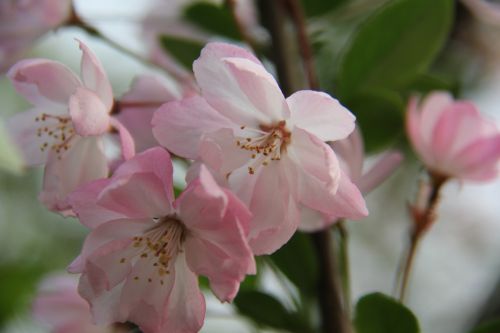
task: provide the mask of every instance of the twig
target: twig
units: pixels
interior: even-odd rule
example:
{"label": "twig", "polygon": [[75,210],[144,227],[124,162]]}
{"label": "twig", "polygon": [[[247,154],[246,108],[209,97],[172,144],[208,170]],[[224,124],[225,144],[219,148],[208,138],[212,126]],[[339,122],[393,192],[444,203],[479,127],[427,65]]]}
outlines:
{"label": "twig", "polygon": [[237,14],[237,1],[235,0],[226,0],[226,3],[232,14],[233,18],[239,33],[243,41],[249,45],[256,54],[258,54],[261,52],[260,48],[258,44],[255,40],[248,32],[248,31],[242,23]]}
{"label": "twig", "polygon": [[[399,299],[402,303],[405,298],[409,279],[412,269],[416,251],[422,237],[432,225],[436,219],[436,211],[439,200],[441,190],[448,178],[441,175],[430,173],[431,180],[430,183],[431,188],[426,201],[422,207],[418,204],[410,207],[413,222],[409,245],[404,258],[401,263],[398,273],[401,277]],[[420,187],[420,192],[426,191],[425,185]],[[418,197],[423,194],[419,193]]]}
{"label": "twig", "polygon": [[95,27],[81,18],[77,13],[73,7],[70,19],[66,22],[66,26],[74,26],[80,28],[86,32],[90,35],[100,39],[111,47],[120,52],[132,58],[148,67],[152,66],[157,68],[165,72],[174,78],[179,82],[184,84],[190,87],[194,87],[194,80],[190,77],[183,77],[172,71],[168,71],[163,67],[153,62],[139,54],[127,48],[106,36],[106,35],[102,33]]}
{"label": "twig", "polygon": [[308,36],[306,22],[304,12],[299,0],[286,0],[287,2],[291,18],[294,21],[297,32],[297,36],[304,67],[308,80],[310,89],[319,90],[319,82],[317,77],[315,68],[313,52],[310,41]]}
{"label": "twig", "polygon": [[350,269],[349,251],[348,248],[349,238],[348,231],[345,225],[345,220],[340,220],[335,224],[335,228],[337,229],[339,237],[339,264],[341,281],[343,293],[343,299],[344,309],[347,318],[349,318],[352,304],[351,304]]}

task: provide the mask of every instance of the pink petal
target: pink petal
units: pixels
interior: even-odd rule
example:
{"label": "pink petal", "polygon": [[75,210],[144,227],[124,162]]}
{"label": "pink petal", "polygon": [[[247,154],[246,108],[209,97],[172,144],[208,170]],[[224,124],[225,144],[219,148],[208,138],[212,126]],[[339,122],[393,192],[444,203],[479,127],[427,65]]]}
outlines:
{"label": "pink petal", "polygon": [[280,165],[282,161],[279,163],[272,163],[267,166],[261,168],[253,175],[246,177],[257,177],[249,206],[250,210],[254,215],[250,227],[249,243],[255,255],[269,254],[277,250],[289,240],[298,227],[300,217],[289,187],[288,181],[282,171]]}
{"label": "pink petal", "polygon": [[147,150],[135,156],[121,165],[114,173],[115,177],[127,176],[136,173],[152,173],[159,179],[166,190],[169,199],[169,203],[173,202],[173,168],[170,154],[164,149],[160,147],[156,147]]}
{"label": "pink petal", "polygon": [[112,182],[99,194],[97,204],[107,209],[124,215],[130,218],[146,218],[161,217],[169,215],[172,211],[169,199],[169,194],[173,189],[165,187],[160,178],[156,177],[153,173],[135,173],[127,176],[114,177]]}
{"label": "pink petal", "polygon": [[286,99],[290,108],[292,121],[294,125],[306,130],[316,136],[323,141],[333,141],[346,138],[354,129],[355,125],[355,117],[335,99],[326,93],[304,90],[295,93]]}
{"label": "pink petal", "polygon": [[385,180],[392,175],[395,171],[400,165],[403,160],[403,155],[399,152],[389,151],[382,154],[375,163],[361,178],[356,184],[363,194],[367,194],[379,185]]}
{"label": "pink petal", "polygon": [[313,135],[304,130],[296,127],[292,134],[292,142],[289,148],[291,158],[299,165],[298,169],[304,177],[304,181],[307,183],[306,179],[315,179],[321,183],[322,190],[334,195],[337,189],[340,176],[340,169],[338,161],[334,153],[330,147]]}
{"label": "pink petal", "polygon": [[423,160],[430,160],[432,159],[431,155],[426,147],[427,147],[426,141],[423,139],[420,128],[421,128],[421,116],[420,112],[418,108],[418,100],[416,97],[412,97],[409,102],[407,107],[406,120],[406,131],[411,143],[415,150],[418,154]]}
{"label": "pink petal", "polygon": [[69,104],[69,111],[72,119],[73,125],[77,133],[82,136],[94,136],[101,135],[109,131],[110,123],[110,117],[106,108],[106,107],[95,93],[85,88],[81,87],[76,89],[76,92],[70,97]]}
{"label": "pink petal", "polygon": [[269,124],[273,124],[290,117],[290,113],[284,97],[275,79],[263,66],[245,58],[226,58],[222,60],[228,67],[231,73],[238,83],[241,90],[253,105],[254,109],[262,123]]}
{"label": "pink petal", "polygon": [[118,132],[120,140],[121,152],[123,159],[128,160],[132,158],[135,154],[135,147],[134,140],[131,135],[127,128],[120,123],[116,118],[110,116],[110,123]]}
{"label": "pink petal", "polygon": [[128,130],[134,139],[135,145],[138,151],[142,151],[157,145],[157,141],[153,136],[151,123],[154,113],[160,106],[166,102],[176,100],[181,97],[179,93],[170,87],[159,77],[148,75],[135,77],[131,89],[121,98],[120,103],[121,110],[116,117]]}
{"label": "pink petal", "polygon": [[56,104],[61,104],[66,105],[71,95],[75,92],[77,87],[81,85],[80,81],[76,75],[68,68],[62,64],[57,62],[41,59],[22,60],[12,67],[7,74],[14,86],[17,92],[23,96],[34,105],[41,106],[48,106],[52,107]]}
{"label": "pink petal", "polygon": [[359,181],[361,178],[364,161],[364,148],[363,141],[360,130],[356,127],[354,130],[346,139],[340,140],[330,143],[330,145],[339,159],[342,169],[348,174],[349,178],[355,182]]}
{"label": "pink petal", "polygon": [[82,42],[78,41],[80,49],[82,50],[81,75],[85,87],[97,94],[105,106],[106,110],[110,111],[113,104],[113,95],[111,86],[106,74],[100,62],[93,52]]}
{"label": "pink petal", "polygon": [[246,273],[255,269],[255,265],[252,253],[246,242],[245,232],[251,219],[251,215],[247,208],[232,194],[219,188],[205,167],[201,165],[198,178],[191,182],[178,200],[180,218],[189,230],[191,237],[187,237],[185,251],[189,267],[197,274],[207,276],[210,280],[213,291],[222,301],[229,301],[233,299]]}
{"label": "pink petal", "polygon": [[112,220],[116,220],[121,218],[125,218],[126,216],[120,213],[112,211],[97,204],[97,202],[99,195],[110,183],[112,179],[100,179],[88,183],[79,187],[78,189],[68,195],[68,202],[78,217],[81,223],[89,228],[93,229],[101,224]]}
{"label": "pink petal", "polygon": [[432,145],[432,140],[433,132],[438,120],[441,116],[443,111],[451,104],[453,103],[453,99],[451,95],[447,92],[433,92],[426,97],[420,106],[421,112],[421,124],[426,125],[421,127],[420,126],[420,131],[422,139],[427,145]]}
{"label": "pink petal", "polygon": [[193,68],[197,82],[202,90],[202,95],[213,108],[239,126],[248,126],[254,128],[258,128],[260,124],[268,122],[269,118],[256,109],[239,85],[237,80],[230,71],[225,61],[228,58],[240,58],[249,59],[257,64],[261,63],[245,50],[241,48],[227,44],[219,43],[209,43],[202,51],[201,55],[193,64]]}
{"label": "pink petal", "polygon": [[177,155],[192,159],[196,159],[198,155],[198,148],[203,134],[215,131],[221,128],[231,128],[235,127],[228,119],[222,116],[209,105],[208,105],[204,99],[198,96],[193,97],[171,102],[165,104],[156,111],[152,121],[153,127],[153,132],[158,142]]}
{"label": "pink petal", "polygon": [[159,332],[172,332],[195,333],[199,331],[202,326],[204,321],[206,308],[204,298],[198,286],[198,278],[188,267],[184,254],[180,252],[175,263],[175,283],[169,297],[166,312],[166,319]]}
{"label": "pink petal", "polygon": [[453,157],[454,165],[452,169],[454,169],[454,174],[457,178],[474,180],[477,181],[487,181],[495,178],[499,176],[500,148],[500,135],[496,135],[496,136],[480,139],[467,146]]}
{"label": "pink petal", "polygon": [[43,164],[46,162],[48,153],[51,149],[46,149],[42,150],[41,147],[46,140],[46,137],[39,137],[37,133],[39,128],[41,127],[40,123],[34,120],[42,113],[37,109],[24,112],[18,113],[8,119],[6,127],[13,141],[20,150],[27,166],[34,166]]}
{"label": "pink petal", "polygon": [[108,172],[107,160],[103,150],[102,143],[100,138],[81,138],[77,137],[72,140],[70,149],[61,155],[52,150],[49,155],[45,170],[43,184],[43,190],[40,194],[39,198],[41,202],[45,204],[48,209],[56,211],[62,211],[70,208],[67,199],[68,194],[80,186],[93,180],[106,177]]}
{"label": "pink petal", "polygon": [[[224,128],[212,133],[205,135],[199,146],[199,156],[204,163],[224,177],[226,177],[235,170],[242,167],[251,161],[250,153],[237,146],[236,142],[238,141],[231,129]],[[248,173],[247,168],[244,172]]]}

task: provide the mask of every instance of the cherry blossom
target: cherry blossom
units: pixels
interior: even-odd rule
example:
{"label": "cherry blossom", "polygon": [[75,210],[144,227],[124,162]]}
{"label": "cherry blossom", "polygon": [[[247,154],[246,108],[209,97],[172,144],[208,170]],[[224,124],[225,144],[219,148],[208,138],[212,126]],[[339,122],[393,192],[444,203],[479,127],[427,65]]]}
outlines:
{"label": "cherry blossom", "polygon": [[390,176],[402,162],[403,158],[402,154],[397,151],[391,150],[384,152],[378,156],[371,166],[366,170],[364,170],[365,160],[365,156],[363,140],[360,130],[356,128],[346,139],[341,140],[331,143],[331,146],[337,154],[342,169],[348,176],[351,181],[357,185],[357,186],[364,195],[368,194]]}
{"label": "cherry blossom", "polygon": [[8,69],[24,52],[28,50],[37,39],[49,31],[61,25],[70,18],[71,10],[71,0],[10,0],[10,1],[0,1],[0,74]]}
{"label": "cherry blossom", "polygon": [[42,281],[36,298],[33,303],[33,314],[34,318],[48,328],[52,333],[124,333],[129,331],[119,325],[103,326],[95,326],[92,322],[89,305],[77,292],[77,288],[78,280],[76,276],[71,276],[64,274],[59,274],[50,276]]}
{"label": "cherry blossom", "polygon": [[341,183],[335,199],[331,204],[335,210],[335,214],[326,214],[318,212],[308,211],[302,211],[303,219],[307,219],[308,223],[302,223],[301,228],[306,231],[311,229],[314,230],[320,227],[342,218],[353,219],[359,219],[365,216],[353,214],[351,207],[354,206],[357,199],[352,193],[357,193],[358,187],[363,195],[366,195],[392,174],[402,161],[402,155],[398,152],[390,151],[383,153],[367,171],[363,171],[364,161],[365,159],[363,141],[359,130],[355,129],[347,138],[329,144],[338,156],[341,169]]}
{"label": "cherry blossom", "polygon": [[247,273],[255,273],[255,263],[246,239],[250,214],[247,208],[230,192],[219,187],[205,168],[201,165],[198,177],[190,183],[180,197],[174,201],[172,179],[173,169],[169,154],[162,148],[156,147],[137,155],[120,166],[110,179],[98,180],[82,187],[70,196],[70,201],[81,222],[92,229],[84,244],[81,254],[70,266],[71,272],[82,272],[79,289],[81,295],[90,302],[94,319],[99,324],[130,321],[138,325],[145,333],[158,332],[185,333],[198,331],[204,322],[205,302],[198,285],[198,275],[207,275],[212,290],[221,301],[230,301],[235,297],[240,283]]}
{"label": "cherry blossom", "polygon": [[181,93],[170,86],[160,76],[146,75],[141,75],[134,79],[131,89],[119,100],[120,111],[115,117],[125,126],[132,136],[134,140],[136,150],[139,152],[158,145],[158,144],[152,133],[151,121],[155,110],[160,107],[163,103],[181,98]]}
{"label": "cherry blossom", "polygon": [[500,133],[496,125],[483,117],[472,103],[467,101],[454,101],[450,94],[443,92],[434,92],[420,102],[418,98],[412,98],[409,103],[406,123],[408,136],[416,152],[433,175],[446,178],[451,176],[462,180],[485,181],[498,177],[500,154]]}
{"label": "cherry blossom", "polygon": [[30,110],[16,115],[9,120],[9,129],[14,140],[19,145],[28,166],[45,165],[44,183],[40,199],[49,209],[56,211],[67,211],[69,207],[66,201],[66,196],[80,185],[91,180],[107,177],[108,171],[107,159],[104,152],[102,137],[114,127],[120,133],[123,157],[128,158],[134,154],[134,150],[132,138],[121,124],[109,115],[113,106],[113,98],[111,86],[99,61],[86,45],[80,42],[80,47],[83,52],[81,67],[81,79],[61,63],[43,59],[31,59],[20,61],[9,70],[8,75],[18,93],[24,96],[33,106]]}
{"label": "cherry blossom", "polygon": [[[325,214],[335,214],[338,208],[332,203],[336,201],[338,191],[343,192],[351,199],[340,204],[353,217],[361,217],[367,214],[364,200],[356,187],[345,180],[334,152],[324,141],[333,141],[345,138],[354,130],[355,117],[336,100],[324,93],[312,91],[299,91],[285,99],[274,78],[265,69],[257,58],[242,48],[222,43],[208,43],[193,66],[195,77],[201,89],[201,95],[165,104],[156,113],[153,119],[153,132],[159,142],[175,154],[192,159],[200,159],[212,169],[248,206],[254,215],[249,236],[249,242],[255,254],[271,253],[288,241],[298,227],[301,221],[301,211],[310,210]],[[313,230],[327,226],[323,225],[301,225],[304,229]],[[310,219],[302,219],[307,224]]]}

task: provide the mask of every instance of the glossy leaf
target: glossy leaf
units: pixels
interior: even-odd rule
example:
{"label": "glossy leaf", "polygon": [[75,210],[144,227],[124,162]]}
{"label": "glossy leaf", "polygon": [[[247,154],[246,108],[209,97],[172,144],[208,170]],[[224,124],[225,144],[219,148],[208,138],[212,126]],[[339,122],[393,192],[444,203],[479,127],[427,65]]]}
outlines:
{"label": "glossy leaf", "polygon": [[241,290],[238,294],[234,301],[235,306],[241,314],[253,320],[259,327],[268,327],[286,330],[291,332],[302,333],[312,332],[313,331],[300,321],[298,314],[290,311],[277,299],[273,296],[256,290]]}
{"label": "glossy leaf", "polygon": [[341,60],[338,81],[338,91],[342,97],[351,96],[358,91],[372,87],[384,87],[395,88],[407,84],[415,78],[417,74],[422,73],[427,69],[441,49],[449,33],[453,15],[453,0],[395,0],[389,2],[376,11],[362,24],[354,35]]}
{"label": "glossy leaf", "polygon": [[399,302],[381,293],[374,293],[362,297],[357,303],[355,311],[354,325],[357,333],[419,333],[420,329],[417,319],[411,311]]}
{"label": "glossy leaf", "polygon": [[314,249],[311,243],[310,236],[307,234],[297,232],[289,242],[271,256],[271,259],[278,268],[298,289],[300,291],[306,295],[314,295],[316,288],[318,269]]}
{"label": "glossy leaf", "polygon": [[394,142],[403,135],[404,129],[404,114],[405,104],[399,95],[387,90],[374,90],[362,92],[356,95],[345,102],[346,106],[355,114],[363,136],[365,144],[365,150],[368,152],[373,152],[381,149]]}
{"label": "glossy leaf", "polygon": [[201,50],[204,45],[200,42],[172,36],[164,35],[160,37],[160,41],[163,48],[181,64],[188,69],[192,69],[192,64],[200,55]]}
{"label": "glossy leaf", "polygon": [[230,9],[225,5],[217,5],[205,2],[202,1],[187,7],[184,12],[184,16],[186,20],[203,29],[221,36],[227,37],[232,39],[239,40],[240,38],[239,32],[235,23]]}

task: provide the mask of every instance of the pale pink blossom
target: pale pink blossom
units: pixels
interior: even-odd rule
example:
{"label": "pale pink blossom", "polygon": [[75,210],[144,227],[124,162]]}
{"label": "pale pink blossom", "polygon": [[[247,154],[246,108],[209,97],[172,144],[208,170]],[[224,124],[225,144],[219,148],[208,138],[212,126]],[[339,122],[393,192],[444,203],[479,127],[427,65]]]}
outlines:
{"label": "pale pink blossom", "polygon": [[366,159],[364,149],[363,139],[360,130],[356,128],[346,139],[341,140],[331,143],[331,146],[337,154],[342,170],[346,173],[353,183],[355,183],[363,194],[366,195],[378,186],[389,177],[390,177],[399,166],[403,160],[403,156],[400,152],[392,150],[387,151],[380,154],[368,169],[364,168]]}
{"label": "pale pink blossom", "polygon": [[500,133],[497,126],[492,122],[483,117],[472,103],[467,101],[454,101],[450,94],[443,92],[433,92],[422,101],[417,98],[412,98],[409,102],[406,125],[409,138],[416,152],[430,171],[436,176],[457,178],[462,180],[485,181],[498,177],[500,156]]}
{"label": "pale pink blossom", "polygon": [[37,39],[49,31],[63,24],[70,18],[71,10],[71,0],[6,0],[0,1],[0,74],[6,70],[30,48]]}
{"label": "pale pink blossom", "polygon": [[198,332],[203,323],[205,314],[205,301],[198,285],[198,274],[208,277],[212,291],[222,301],[230,301],[235,297],[240,283],[247,273],[255,273],[255,263],[246,239],[251,216],[247,208],[230,192],[219,187],[206,169],[202,165],[197,178],[190,182],[178,199],[174,200],[172,180],[173,169],[169,154],[162,148],[156,147],[137,155],[120,166],[110,179],[99,180],[84,186],[70,195],[70,201],[81,222],[92,229],[84,244],[81,254],[70,266],[71,272],[82,272],[79,289],[81,295],[90,302],[94,320],[99,324],[130,321],[136,324],[146,333],[164,332],[175,333]]}
{"label": "pale pink blossom", "polygon": [[133,140],[121,124],[109,115],[113,105],[113,98],[111,86],[98,59],[81,41],[79,46],[83,52],[81,67],[81,79],[61,63],[43,59],[31,59],[20,61],[10,69],[8,75],[18,93],[22,95],[33,105],[30,110],[16,115],[9,120],[9,129],[14,140],[19,145],[28,166],[45,165],[44,183],[40,199],[49,209],[57,211],[66,211],[69,207],[66,201],[66,196],[80,185],[91,180],[107,177],[108,171],[108,162],[104,153],[102,136],[110,131],[113,126],[120,134],[123,155],[126,159],[134,154]]}
{"label": "pale pink blossom", "polygon": [[118,103],[120,110],[116,117],[127,129],[133,137],[137,152],[159,145],[153,135],[151,123],[154,111],[166,102],[181,99],[181,92],[177,91],[166,83],[161,77],[150,75],[137,76],[133,82],[130,90],[122,97]]}
{"label": "pale pink blossom", "polygon": [[36,320],[48,328],[51,333],[125,333],[126,331],[114,326],[97,326],[93,324],[88,303],[77,293],[78,278],[75,276],[71,276],[64,274],[58,274],[46,278],[41,284],[36,297],[33,303],[33,315]]}
{"label": "pale pink blossom", "polygon": [[[301,228],[305,231],[315,229],[342,218],[358,219],[364,216],[353,216],[350,210],[355,204],[357,197],[356,186],[360,190],[363,195],[367,194],[392,174],[402,161],[402,156],[399,152],[389,151],[382,154],[368,170],[363,170],[364,163],[365,159],[363,141],[359,130],[355,129],[347,138],[329,144],[338,156],[341,169],[341,176],[339,189],[336,194],[336,200],[331,203],[335,210],[335,214],[327,214],[319,212],[315,212],[308,209],[302,209],[301,213],[304,220],[308,220],[307,224],[303,222]],[[356,196],[352,196],[354,192]]]}
{"label": "pale pink blossom", "polygon": [[[255,254],[271,253],[286,243],[300,225],[300,212],[307,209],[326,214],[335,214],[339,207],[335,204],[338,192],[346,192],[350,199],[339,206],[353,218],[365,216],[367,212],[363,198],[356,187],[342,173],[333,150],[323,141],[333,141],[345,138],[354,128],[354,116],[337,101],[325,93],[312,91],[299,91],[285,99],[274,78],[265,69],[257,58],[242,48],[222,43],[210,43],[204,48],[200,57],[193,65],[195,77],[203,95],[164,104],[153,117],[153,132],[160,143],[176,154],[191,159],[200,159],[206,164],[247,204],[254,215],[250,229],[249,242]],[[324,223],[311,228],[302,224],[303,229],[315,230],[328,226]],[[310,219],[303,219],[303,223],[309,223]]]}

